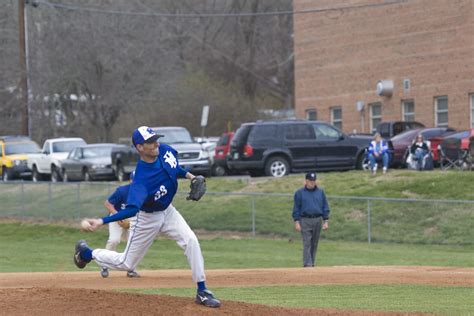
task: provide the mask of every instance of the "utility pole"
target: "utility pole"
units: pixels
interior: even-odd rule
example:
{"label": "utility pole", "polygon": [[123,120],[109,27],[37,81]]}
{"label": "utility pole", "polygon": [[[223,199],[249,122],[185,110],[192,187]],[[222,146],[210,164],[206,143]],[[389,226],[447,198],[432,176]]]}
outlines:
{"label": "utility pole", "polygon": [[29,108],[29,88],[28,71],[27,30],[27,18],[25,2],[26,0],[18,0],[18,12],[19,34],[19,46],[20,68],[20,88],[22,99],[21,114],[22,118],[21,129],[21,133],[24,135],[30,136]]}

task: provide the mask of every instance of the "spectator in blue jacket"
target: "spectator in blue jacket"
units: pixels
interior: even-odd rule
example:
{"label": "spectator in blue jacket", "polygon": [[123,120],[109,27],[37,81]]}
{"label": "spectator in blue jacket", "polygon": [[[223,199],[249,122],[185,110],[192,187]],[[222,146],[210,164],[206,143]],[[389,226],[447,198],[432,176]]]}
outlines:
{"label": "spectator in blue jacket", "polygon": [[377,170],[378,162],[382,162],[383,174],[387,172],[389,160],[388,145],[386,141],[382,139],[381,135],[378,133],[376,133],[373,140],[370,143],[368,152],[369,156],[370,167],[374,176]]}
{"label": "spectator in blue jacket", "polygon": [[330,210],[328,204],[324,191],[317,186],[316,181],[316,173],[312,172],[306,174],[305,179],[305,186],[294,193],[294,205],[292,214],[296,231],[301,232],[303,243],[303,267],[314,267],[316,260],[316,255],[321,229],[327,230]]}

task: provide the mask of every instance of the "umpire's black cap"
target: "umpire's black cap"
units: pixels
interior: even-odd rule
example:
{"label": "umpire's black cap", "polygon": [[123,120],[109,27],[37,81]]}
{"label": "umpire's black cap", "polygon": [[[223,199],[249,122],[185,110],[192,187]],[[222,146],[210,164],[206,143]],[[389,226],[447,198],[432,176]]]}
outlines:
{"label": "umpire's black cap", "polygon": [[317,178],[317,176],[315,172],[310,172],[306,174],[305,178],[306,180],[315,181]]}

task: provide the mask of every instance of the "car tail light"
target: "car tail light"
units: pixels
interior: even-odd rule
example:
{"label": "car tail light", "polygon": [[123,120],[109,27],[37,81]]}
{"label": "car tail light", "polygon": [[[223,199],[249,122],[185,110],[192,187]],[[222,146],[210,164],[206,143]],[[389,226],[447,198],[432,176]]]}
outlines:
{"label": "car tail light", "polygon": [[245,144],[243,148],[243,154],[245,157],[249,157],[253,155],[253,150],[252,146],[248,145],[250,144]]}

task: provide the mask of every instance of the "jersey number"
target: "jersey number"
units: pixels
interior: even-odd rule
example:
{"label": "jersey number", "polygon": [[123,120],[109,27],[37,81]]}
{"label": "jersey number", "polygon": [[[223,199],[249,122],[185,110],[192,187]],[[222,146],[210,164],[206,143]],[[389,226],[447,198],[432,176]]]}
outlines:
{"label": "jersey number", "polygon": [[161,185],[159,189],[160,190],[155,193],[154,200],[156,201],[162,197],[167,194],[167,190],[165,186],[163,185]]}

